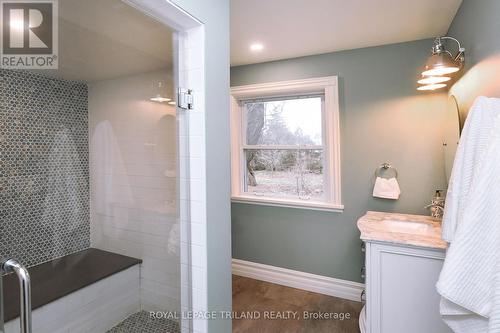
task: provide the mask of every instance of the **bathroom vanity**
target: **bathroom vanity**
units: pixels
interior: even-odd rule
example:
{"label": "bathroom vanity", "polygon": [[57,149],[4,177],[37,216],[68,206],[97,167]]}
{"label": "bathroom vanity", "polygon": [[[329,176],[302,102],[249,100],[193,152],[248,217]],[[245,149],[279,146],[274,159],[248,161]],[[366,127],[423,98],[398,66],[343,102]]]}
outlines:
{"label": "bathroom vanity", "polygon": [[441,226],[440,221],[426,216],[373,212],[369,212],[358,220],[358,225],[364,245],[366,258],[365,264],[366,288],[366,333],[447,333],[452,332],[441,319],[439,312],[440,297],[435,288],[444,260],[447,243],[441,239]]}

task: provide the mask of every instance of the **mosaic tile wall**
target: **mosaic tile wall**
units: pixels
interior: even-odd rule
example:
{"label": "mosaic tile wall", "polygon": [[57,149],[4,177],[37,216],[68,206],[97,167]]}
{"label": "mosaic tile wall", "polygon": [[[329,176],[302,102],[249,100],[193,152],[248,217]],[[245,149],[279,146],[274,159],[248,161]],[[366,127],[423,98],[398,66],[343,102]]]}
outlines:
{"label": "mosaic tile wall", "polygon": [[14,257],[27,266],[31,266],[87,248],[90,242],[89,203],[88,92],[86,84],[50,78],[24,71],[0,70],[0,257]]}

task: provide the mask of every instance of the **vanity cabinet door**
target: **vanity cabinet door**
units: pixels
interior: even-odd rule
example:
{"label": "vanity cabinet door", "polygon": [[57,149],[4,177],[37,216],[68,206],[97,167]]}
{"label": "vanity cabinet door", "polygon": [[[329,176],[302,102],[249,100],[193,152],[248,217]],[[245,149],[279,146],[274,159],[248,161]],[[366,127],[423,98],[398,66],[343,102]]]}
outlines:
{"label": "vanity cabinet door", "polygon": [[367,321],[369,328],[368,333],[447,333],[452,332],[442,320],[439,313],[439,307],[440,297],[435,288],[444,260],[444,251],[415,248],[372,243],[367,243],[367,281],[366,285],[367,291]]}

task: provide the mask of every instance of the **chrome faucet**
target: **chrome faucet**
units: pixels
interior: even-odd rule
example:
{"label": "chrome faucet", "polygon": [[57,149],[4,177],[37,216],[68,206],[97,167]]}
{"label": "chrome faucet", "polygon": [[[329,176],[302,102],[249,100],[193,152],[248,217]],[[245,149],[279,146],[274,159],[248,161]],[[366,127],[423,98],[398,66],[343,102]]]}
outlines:
{"label": "chrome faucet", "polygon": [[431,210],[431,217],[435,218],[442,219],[444,214],[444,207],[438,204],[430,204],[424,207]]}
{"label": "chrome faucet", "polygon": [[439,219],[442,219],[444,214],[445,200],[443,196],[442,195],[443,190],[436,190],[435,195],[429,205],[425,206],[426,209],[430,209],[431,215],[431,217]]}

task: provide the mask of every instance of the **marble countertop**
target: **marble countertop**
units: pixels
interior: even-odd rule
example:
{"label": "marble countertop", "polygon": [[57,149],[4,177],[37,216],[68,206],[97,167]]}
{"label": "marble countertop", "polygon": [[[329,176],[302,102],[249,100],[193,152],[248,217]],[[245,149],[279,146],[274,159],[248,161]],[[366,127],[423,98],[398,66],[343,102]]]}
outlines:
{"label": "marble countertop", "polygon": [[416,246],[430,248],[443,249],[447,249],[447,243],[441,237],[441,221],[428,216],[392,213],[369,211],[357,221],[357,226],[361,233],[361,239],[364,241],[373,241]]}

